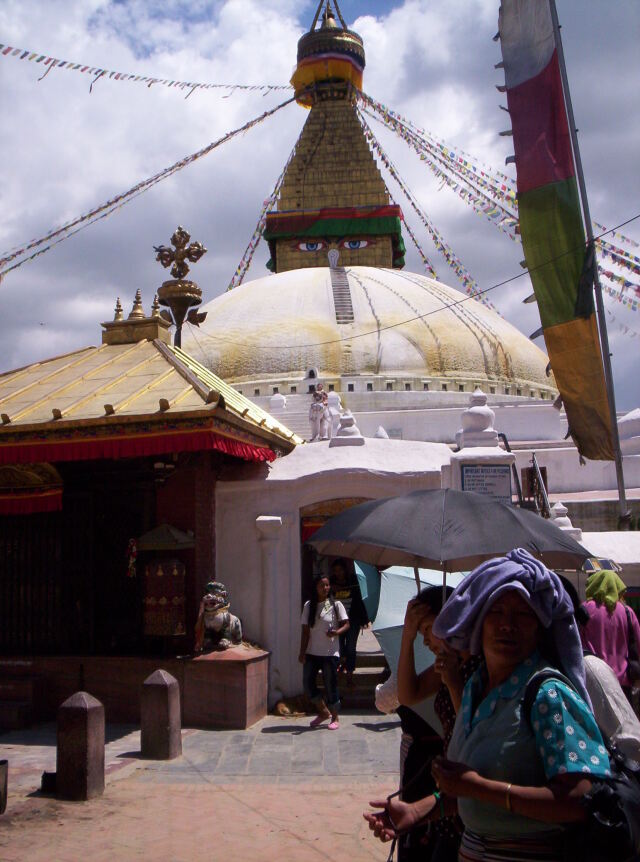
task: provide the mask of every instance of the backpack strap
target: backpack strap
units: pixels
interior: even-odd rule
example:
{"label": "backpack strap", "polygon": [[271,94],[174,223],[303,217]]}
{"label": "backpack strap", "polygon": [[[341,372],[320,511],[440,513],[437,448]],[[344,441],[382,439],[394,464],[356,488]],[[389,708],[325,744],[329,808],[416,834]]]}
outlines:
{"label": "backpack strap", "polygon": [[575,687],[571,681],[563,674],[559,671],[549,668],[536,672],[529,680],[526,687],[522,703],[527,722],[531,730],[533,731],[531,720],[531,712],[541,685],[548,680],[552,679],[560,681],[575,691]]}

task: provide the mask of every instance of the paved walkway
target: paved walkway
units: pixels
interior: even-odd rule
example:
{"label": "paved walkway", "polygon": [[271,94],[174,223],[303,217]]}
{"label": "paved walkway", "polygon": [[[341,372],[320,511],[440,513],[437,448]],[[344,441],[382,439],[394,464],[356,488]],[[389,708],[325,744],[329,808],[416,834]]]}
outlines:
{"label": "paved walkway", "polygon": [[331,732],[326,726],[310,730],[308,718],[279,718],[270,716],[247,731],[183,731],[183,756],[171,762],[146,761],[139,758],[140,733],[132,727],[109,726],[107,730],[105,796],[87,803],[67,803],[38,793],[41,772],[55,770],[55,725],[0,735],[0,757],[9,759],[9,802],[6,814],[0,818],[0,862],[45,862],[78,862],[90,853],[92,861],[152,859],[156,862],[189,862],[200,857],[216,860],[235,858],[255,862],[323,860],[339,852],[352,862],[384,858],[384,850],[371,836],[360,815],[370,797],[391,792],[397,786],[400,731],[398,719],[379,715],[344,715],[339,731]]}

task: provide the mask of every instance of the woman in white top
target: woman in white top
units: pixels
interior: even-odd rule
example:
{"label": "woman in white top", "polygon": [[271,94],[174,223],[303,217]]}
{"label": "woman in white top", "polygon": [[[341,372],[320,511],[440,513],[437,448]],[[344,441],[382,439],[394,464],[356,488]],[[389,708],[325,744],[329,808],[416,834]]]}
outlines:
{"label": "woman in white top", "polygon": [[[339,727],[338,711],[340,706],[337,679],[337,670],[339,659],[339,636],[349,629],[348,617],[343,604],[330,598],[330,582],[328,577],[322,576],[315,581],[316,595],[304,605],[301,618],[302,627],[299,660],[303,665],[304,690],[318,711],[318,715],[310,722],[313,728],[330,718],[329,729],[336,731]],[[327,701],[320,695],[317,685],[317,675],[321,669]]]}

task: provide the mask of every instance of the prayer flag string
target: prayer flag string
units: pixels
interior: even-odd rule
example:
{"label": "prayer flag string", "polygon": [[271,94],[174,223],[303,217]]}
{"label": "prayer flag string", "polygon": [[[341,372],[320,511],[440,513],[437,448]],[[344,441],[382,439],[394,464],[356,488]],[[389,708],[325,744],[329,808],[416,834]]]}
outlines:
{"label": "prayer flag string", "polygon": [[430,135],[419,131],[408,121],[364,93],[360,93],[361,98],[369,109],[374,111],[393,130],[415,148],[426,153],[460,178],[464,178],[509,206],[516,206],[516,194],[514,181],[502,174],[485,170],[471,157],[457,148],[453,148]]}
{"label": "prayer flag string", "polygon": [[[229,132],[200,150],[185,157],[149,178],[140,182],[125,192],[118,195],[101,205],[58,228],[52,230],[40,238],[32,240],[22,247],[0,257],[0,267],[26,254],[27,252],[49,243],[46,249],[41,249],[37,252],[0,271],[0,278],[29,260],[33,259],[56,244],[72,235],[100,218],[105,217],[158,183],[230,140],[252,128],[295,100],[294,96],[274,108],[249,121],[239,128]],[[48,243],[51,239],[56,242]]]}
{"label": "prayer flag string", "polygon": [[[517,214],[518,206],[514,180],[494,168],[489,168],[458,147],[454,148],[429,133],[415,126],[411,121],[364,93],[360,93],[360,97],[366,105],[378,114],[377,118],[395,131],[415,149],[421,149],[435,157],[446,160],[446,168],[463,181],[467,179],[481,187],[488,196],[495,195],[494,204],[499,207],[502,200],[514,211],[509,213],[502,226],[513,230],[514,236],[518,234],[518,223]],[[622,265],[639,275],[640,258],[623,249],[601,240],[597,242],[625,261]],[[622,244],[634,248],[640,248],[640,244],[618,231],[612,231],[595,221],[593,224],[597,232],[610,234]],[[473,199],[473,189],[468,190],[472,193],[471,200],[462,189],[453,186],[463,199],[467,198],[467,202],[476,203]],[[481,207],[478,211],[494,219],[497,213]],[[436,175],[445,180],[436,167]]]}
{"label": "prayer flag string", "polygon": [[451,148],[447,143],[431,133],[418,127],[410,120],[364,93],[360,93],[363,99],[369,103],[376,110],[393,118],[435,147],[439,148],[442,152],[453,157],[458,163],[467,167],[480,176],[485,177],[492,182],[498,185],[504,184],[506,190],[512,190],[515,194],[516,184],[512,177],[508,176],[492,167],[488,167],[459,147]]}
{"label": "prayer flag string", "polygon": [[456,168],[451,169],[448,165],[444,170],[435,162],[443,160],[438,156],[434,159],[430,154],[424,151],[418,143],[410,137],[400,133],[396,126],[387,124],[384,120],[366,112],[395,132],[416,151],[419,157],[442,182],[447,185],[466,203],[477,213],[484,216],[514,241],[518,240],[518,216],[504,207],[501,203],[493,198],[485,191],[474,187],[466,176],[460,173]]}
{"label": "prayer flag string", "polygon": [[[447,185],[478,214],[485,216],[513,240],[519,241],[518,212],[514,181],[504,175],[479,166],[473,158],[458,148],[454,149],[419,129],[396,112],[377,102],[366,94],[360,93],[360,98],[364,106],[360,111],[372,117],[393,131],[418,153],[420,158],[443,183]],[[600,274],[607,282],[603,287],[607,296],[631,310],[636,312],[638,305],[636,297],[640,295],[640,286],[618,273],[599,267]],[[612,265],[625,269],[635,274],[640,274],[640,258],[625,249],[599,238],[596,242],[599,253],[610,260]],[[611,232],[594,221],[594,225],[600,232],[610,232],[621,244],[636,248],[639,244],[617,231]],[[507,202],[511,210],[505,207]]]}
{"label": "prayer flag string", "polygon": [[639,332],[626,324],[622,322],[615,316],[611,310],[607,306],[606,312],[612,322],[616,324],[617,329],[625,335],[631,338],[635,338],[640,337],[640,332]]}
{"label": "prayer flag string", "polygon": [[228,286],[227,292],[242,284],[264,231],[267,213],[272,210],[279,195],[284,178],[295,153],[297,141],[279,177],[269,198],[264,201],[262,207],[258,222],[251,238]]}
{"label": "prayer flag string", "polygon": [[597,222],[593,221],[594,226],[599,233],[606,233],[618,239],[621,243],[626,244],[633,248],[640,248],[640,243],[624,235],[618,231],[609,229],[605,227]]}
{"label": "prayer flag string", "polygon": [[478,285],[457,256],[444,240],[440,233],[421,208],[399,174],[395,166],[384,151],[365,120],[359,108],[358,116],[367,140],[391,175],[400,187],[412,207],[426,228],[437,250],[441,253],[464,287],[468,295],[478,299],[492,308],[496,309],[488,298],[480,295]]}
{"label": "prayer flag string", "polygon": [[626,269],[640,276],[640,258],[634,256],[620,248],[616,247],[600,238],[596,241],[601,253],[614,261],[617,265]]}
{"label": "prayer flag string", "polygon": [[242,84],[201,83],[189,81],[183,81],[161,77],[127,73],[105,69],[97,66],[59,59],[25,49],[0,44],[0,57],[9,57],[29,62],[46,67],[46,72],[37,80],[41,80],[53,69],[65,69],[94,77],[89,87],[91,93],[95,84],[102,79],[114,81],[133,83],[145,83],[149,89],[154,85],[164,86],[170,88],[189,91],[184,98],[189,98],[195,90],[225,90],[228,96],[237,91],[260,91],[266,94],[275,91],[283,91],[292,89],[290,85],[280,85],[262,84],[258,85]]}

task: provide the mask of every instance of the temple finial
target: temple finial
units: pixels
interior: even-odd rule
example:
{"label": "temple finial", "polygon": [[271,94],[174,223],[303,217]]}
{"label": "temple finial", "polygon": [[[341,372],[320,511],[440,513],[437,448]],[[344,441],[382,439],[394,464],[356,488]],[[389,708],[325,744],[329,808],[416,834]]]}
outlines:
{"label": "temple finial", "polygon": [[144,310],[142,304],[140,288],[136,292],[134,300],[132,309],[127,319],[144,319],[145,315]]}
{"label": "temple finial", "polygon": [[162,245],[154,248],[157,254],[156,259],[167,269],[171,264],[171,275],[177,279],[183,279],[189,271],[189,267],[185,260],[195,263],[208,251],[200,242],[189,243],[191,236],[182,226],[178,226],[170,240],[175,249]]}
{"label": "temple finial", "polygon": [[174,278],[163,283],[158,292],[158,299],[159,305],[169,308],[176,327],[174,338],[174,345],[180,348],[182,326],[190,308],[200,305],[202,298],[202,292],[196,283],[184,279],[189,271],[187,261],[195,263],[208,251],[201,242],[190,242],[190,234],[180,225],[172,236],[170,241],[174,248],[163,246],[154,247],[156,258],[165,268],[171,267],[171,273]]}
{"label": "temple finial", "polygon": [[123,310],[119,296],[116,301],[114,317],[114,321],[120,321],[124,319]]}

